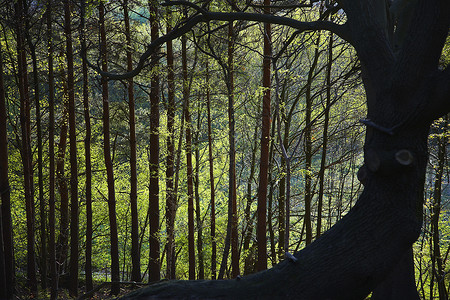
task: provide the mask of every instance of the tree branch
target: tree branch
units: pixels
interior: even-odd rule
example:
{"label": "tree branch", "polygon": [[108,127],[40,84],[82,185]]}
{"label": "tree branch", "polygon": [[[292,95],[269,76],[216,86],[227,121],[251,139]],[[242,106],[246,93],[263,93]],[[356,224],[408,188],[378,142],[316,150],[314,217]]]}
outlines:
{"label": "tree branch", "polygon": [[185,5],[196,10],[197,14],[186,20],[186,22],[175,28],[167,34],[158,38],[147,46],[147,50],[142,54],[137,65],[132,71],[120,74],[108,72],[104,72],[97,66],[88,61],[89,66],[97,71],[101,75],[114,80],[120,80],[130,78],[139,74],[146,65],[147,60],[149,59],[153,52],[166,42],[177,38],[187,33],[196,25],[203,22],[206,23],[213,20],[220,21],[228,21],[228,22],[240,20],[261,22],[288,26],[301,32],[321,30],[327,30],[336,34],[345,40],[350,42],[350,37],[347,31],[347,25],[340,25],[327,21],[320,20],[311,22],[304,22],[286,17],[272,15],[255,13],[233,12],[226,13],[222,12],[210,12],[190,2],[184,1],[167,1],[161,5],[167,6],[180,5]]}

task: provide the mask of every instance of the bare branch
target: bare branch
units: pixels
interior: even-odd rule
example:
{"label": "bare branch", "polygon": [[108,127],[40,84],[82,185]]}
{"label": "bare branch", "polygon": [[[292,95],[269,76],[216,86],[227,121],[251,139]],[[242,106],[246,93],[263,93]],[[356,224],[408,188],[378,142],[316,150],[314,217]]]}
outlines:
{"label": "bare branch", "polygon": [[298,32],[303,32],[321,30],[327,30],[333,32],[345,40],[350,41],[350,37],[347,33],[346,25],[340,25],[327,21],[320,20],[311,22],[302,22],[291,18],[265,14],[238,12],[231,12],[227,13],[221,12],[210,12],[188,1],[169,1],[161,4],[165,6],[180,5],[185,5],[196,10],[197,14],[186,20],[186,22],[175,28],[167,34],[160,37],[147,46],[147,50],[142,54],[136,67],[130,72],[119,74],[108,72],[103,72],[99,67],[88,62],[89,66],[96,70],[100,75],[108,77],[110,79],[117,80],[129,78],[138,75],[145,66],[147,61],[154,52],[162,45],[168,41],[175,39],[187,33],[196,25],[203,22],[206,23],[212,20],[230,22],[240,20],[261,22],[288,26],[298,30]]}

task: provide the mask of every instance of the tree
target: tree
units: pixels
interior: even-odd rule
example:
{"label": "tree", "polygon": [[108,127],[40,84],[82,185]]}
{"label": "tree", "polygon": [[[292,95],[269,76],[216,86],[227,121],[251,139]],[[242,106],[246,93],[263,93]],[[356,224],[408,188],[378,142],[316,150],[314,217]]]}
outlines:
{"label": "tree", "polygon": [[0,283],[0,288],[2,288],[2,292],[0,294],[0,298],[12,299],[14,287],[14,270],[13,235],[11,217],[11,205],[10,188],[8,174],[8,151],[7,120],[6,99],[3,76],[3,49],[0,48],[0,145],[0,195],[1,199],[0,214],[0,229],[1,227],[0,236],[0,251],[2,255],[0,263],[3,266],[0,269],[0,276],[4,276]]}
{"label": "tree", "polygon": [[17,59],[20,102],[21,135],[23,171],[27,226],[27,278],[30,290],[33,294],[37,292],[36,264],[35,261],[35,238],[34,225],[35,221],[34,210],[33,180],[32,167],[31,140],[30,109],[31,111],[28,87],[28,77],[26,53],[25,40],[25,28],[24,28],[26,16],[25,9],[25,1],[21,0],[16,4],[17,24],[17,51],[18,55]]}
{"label": "tree", "polygon": [[[102,90],[103,120],[104,157],[107,174],[108,192],[108,203],[110,230],[111,260],[111,282],[112,280],[111,293],[116,296],[120,291],[119,255],[118,244],[118,234],[116,212],[116,205],[115,190],[113,165],[111,156],[110,135],[109,99],[108,79],[103,75],[101,79]],[[99,14],[101,50],[102,64],[102,70],[106,72],[108,70],[107,51],[107,45],[105,23],[105,6],[101,2],[98,8]]]}
{"label": "tree", "polygon": [[[441,0],[408,2],[404,1],[359,1],[339,0],[336,6],[330,6],[325,13],[345,13],[346,21],[342,24],[321,20],[306,22],[279,16],[238,12],[232,13],[209,12],[189,2],[178,1],[167,4],[186,4],[196,9],[199,13],[191,18],[168,38],[178,37],[200,22],[243,20],[274,23],[291,26],[301,32],[316,30],[329,30],[348,42],[355,48],[362,67],[361,72],[366,93],[367,119],[361,120],[366,127],[364,154],[365,163],[361,169],[359,178],[365,185],[359,200],[346,216],[307,247],[271,269],[238,280],[201,282],[190,283],[189,290],[191,297],[224,298],[273,298],[277,297],[305,299],[363,299],[373,290],[373,299],[419,299],[414,282],[411,245],[419,236],[422,220],[423,188],[428,155],[427,140],[431,122],[450,111],[450,67],[438,69],[439,58],[450,26],[450,1]],[[154,285],[146,289],[140,290],[129,296],[177,297],[186,294],[186,283],[170,282]],[[152,52],[156,44],[148,46],[147,51]]]}
{"label": "tree", "polygon": [[[141,281],[140,259],[139,240],[139,224],[138,217],[137,194],[137,166],[136,133],[134,87],[133,78],[129,78],[127,87],[128,95],[129,112],[130,144],[130,192],[131,220],[132,219],[131,233],[132,243],[131,255],[132,259],[132,269],[131,280],[137,282]],[[127,70],[131,72],[132,68],[131,36],[128,6],[128,0],[125,0],[123,4],[125,31],[127,45],[127,49],[126,53],[127,57]]]}
{"label": "tree", "polygon": [[49,198],[49,211],[48,215],[49,221],[49,259],[51,283],[51,299],[57,299],[58,279],[56,261],[56,242],[55,225],[56,221],[55,214],[56,209],[55,192],[55,151],[54,147],[55,143],[55,111],[54,107],[55,101],[55,95],[54,90],[55,86],[54,81],[54,77],[53,58],[54,52],[52,38],[52,1],[48,0],[47,5],[47,34],[48,56],[48,76],[49,90],[48,95],[49,117]]}
{"label": "tree", "polygon": [[[270,130],[271,104],[271,23],[264,23],[264,47],[263,70],[263,86],[264,90],[262,116],[261,145],[260,173],[259,176],[258,203],[257,236],[258,246],[258,253],[257,270],[260,271],[267,269],[267,240],[266,236],[267,226],[267,194],[268,180],[269,158]],[[270,14],[270,0],[265,0],[264,3],[266,7],[264,11],[265,14]]]}

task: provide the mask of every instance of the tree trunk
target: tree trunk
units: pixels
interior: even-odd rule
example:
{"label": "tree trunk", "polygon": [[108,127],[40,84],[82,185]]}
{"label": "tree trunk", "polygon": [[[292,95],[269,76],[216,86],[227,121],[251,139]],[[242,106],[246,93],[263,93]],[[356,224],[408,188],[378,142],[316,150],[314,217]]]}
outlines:
{"label": "tree trunk", "polygon": [[[267,239],[266,235],[267,211],[267,197],[268,178],[269,156],[270,133],[271,101],[271,33],[271,24],[265,22],[264,27],[264,47],[263,70],[263,86],[264,90],[262,116],[260,172],[259,177],[258,200],[257,212],[258,216],[257,221],[257,239],[258,253],[257,270],[260,271],[267,269]],[[265,0],[264,5],[270,6],[270,0]],[[264,11],[265,14],[270,14],[270,9],[266,8]]]}
{"label": "tree trunk", "polygon": [[23,166],[24,184],[27,226],[27,283],[29,288],[32,293],[37,295],[37,285],[34,242],[35,244],[34,229],[35,220],[34,213],[34,202],[32,188],[33,183],[32,176],[32,161],[30,133],[30,101],[28,91],[28,81],[26,52],[24,38],[24,34],[25,14],[24,10],[25,4],[23,0],[16,4],[18,24],[17,29],[17,42],[18,64],[19,93],[20,97],[20,114],[21,128],[22,148],[21,150]]}
{"label": "tree trunk", "polygon": [[75,98],[74,67],[74,63],[72,45],[71,15],[72,11],[71,6],[71,1],[66,0],[64,4],[64,29],[66,44],[67,73],[68,101],[69,125],[70,157],[70,169],[71,173],[70,182],[70,248],[69,291],[70,295],[74,296],[78,296],[78,265],[79,256],[78,249],[79,245],[78,230],[79,223],[78,210],[78,180],[76,126]]}
{"label": "tree trunk", "polygon": [[[149,170],[150,174],[149,189],[150,237],[149,235],[150,242],[149,245],[150,249],[149,256],[149,282],[157,281],[160,280],[160,253],[159,230],[159,144],[159,77],[157,67],[152,72],[151,79],[150,102],[150,163]],[[149,0],[150,10],[151,38],[154,42],[158,37],[158,12],[157,1],[153,0]],[[157,55],[156,51],[153,56],[154,57],[158,56]]]}
{"label": "tree trunk", "polygon": [[[139,239],[138,203],[137,205],[137,159],[136,138],[135,109],[134,86],[133,78],[129,78],[127,86],[128,96],[129,122],[130,136],[129,134],[130,150],[130,196],[131,218],[131,237],[132,241],[131,252],[132,265],[131,278],[132,281],[141,282]],[[130,24],[128,8],[128,0],[125,0],[123,4],[125,31],[127,45],[127,49],[126,53],[127,57],[127,70],[129,71],[133,70],[132,51],[131,53],[132,46]]]}
{"label": "tree trunk", "polygon": [[83,102],[83,108],[86,131],[84,143],[85,157],[85,169],[86,179],[85,183],[86,203],[86,248],[85,253],[86,257],[85,266],[86,288],[87,292],[93,290],[92,251],[93,227],[92,196],[92,173],[91,150],[91,125],[90,118],[89,95],[88,86],[89,88],[88,68],[86,54],[87,48],[86,50],[85,21],[85,16],[86,4],[85,0],[81,0],[80,34],[80,39],[82,54],[82,74],[83,88],[82,92]]}
{"label": "tree trunk", "polygon": [[197,241],[198,263],[198,279],[204,279],[205,275],[204,273],[205,269],[204,262],[203,239],[203,221],[201,217],[201,213],[200,200],[199,190],[200,178],[199,179],[200,165],[199,134],[201,130],[201,103],[199,98],[197,104],[198,105],[197,114],[197,130],[195,133],[194,138],[195,170],[194,192],[195,198],[195,205],[196,203],[195,213],[197,228]]}
{"label": "tree trunk", "polygon": [[210,215],[210,219],[211,255],[211,278],[216,280],[216,265],[217,255],[216,234],[216,230],[215,223],[216,225],[215,198],[214,168],[212,142],[213,138],[212,134],[211,113],[211,104],[210,83],[209,64],[207,59],[206,61],[206,95],[207,115],[208,137],[208,154],[209,168],[210,190],[210,202],[211,210]]}
{"label": "tree trunk", "polygon": [[47,289],[47,242],[46,207],[44,199],[43,167],[43,151],[41,118],[40,99],[40,88],[37,61],[36,48],[31,39],[30,32],[29,18],[26,19],[26,34],[28,46],[32,60],[33,78],[35,112],[37,144],[36,143],[38,157],[37,161],[38,173],[38,187],[39,195],[38,193],[40,217],[40,244],[41,248],[40,259],[40,269],[41,285],[43,289]]}
{"label": "tree trunk", "polygon": [[312,114],[312,100],[311,90],[316,67],[318,62],[319,54],[320,32],[318,32],[316,41],[313,61],[309,71],[306,85],[305,100],[306,104],[305,111],[304,150],[305,154],[305,183],[304,202],[305,208],[304,219],[306,235],[306,239],[305,240],[307,246],[312,242],[312,225],[311,214],[312,190],[312,158],[313,154],[312,149],[312,124],[311,120]]}
{"label": "tree trunk", "polygon": [[238,241],[237,232],[237,223],[236,186],[236,176],[235,167],[236,163],[235,136],[235,127],[234,92],[234,40],[234,33],[233,24],[231,21],[228,26],[228,49],[227,66],[222,63],[222,67],[224,70],[227,89],[228,105],[229,144],[229,174],[228,212],[227,231],[222,259],[218,277],[218,279],[223,279],[227,265],[229,252],[231,245],[232,259],[232,276],[234,277],[239,274],[239,266],[237,248]]}
{"label": "tree trunk", "polygon": [[432,228],[433,250],[432,257],[432,275],[436,278],[439,294],[439,299],[442,300],[448,299],[445,283],[445,273],[443,265],[443,259],[440,250],[440,238],[439,221],[441,213],[441,208],[442,180],[444,173],[444,167],[446,159],[446,151],[447,141],[446,136],[448,124],[447,115],[439,128],[439,136],[437,137],[438,147],[438,164],[435,170],[435,178],[433,196],[432,218],[431,222]]}
{"label": "tree trunk", "polygon": [[[167,145],[166,172],[166,224],[167,236],[166,275],[168,279],[175,279],[175,251],[174,230],[176,207],[176,194],[174,188],[174,169],[175,147],[175,133],[174,126],[176,105],[175,104],[175,85],[174,62],[172,39],[166,42],[167,60],[167,76],[168,86],[167,97],[168,101],[167,106],[167,127],[168,135],[166,141]],[[169,18],[167,26],[167,32],[171,32],[170,20],[171,22],[171,16],[169,11]]]}
{"label": "tree trunk", "polygon": [[14,268],[13,237],[11,213],[11,208],[10,189],[8,173],[8,146],[6,97],[3,76],[3,51],[0,45],[0,195],[1,199],[0,214],[1,229],[0,234],[0,245],[2,253],[1,261],[2,265],[0,276],[4,278],[0,281],[0,288],[3,292],[0,292],[0,298],[12,299],[14,290],[15,274]]}
{"label": "tree trunk", "polygon": [[58,279],[56,261],[56,242],[55,225],[56,221],[55,214],[56,207],[55,194],[55,128],[55,91],[53,61],[54,49],[53,51],[52,30],[52,0],[48,0],[47,5],[47,34],[48,56],[48,78],[49,92],[48,90],[49,128],[49,189],[49,211],[48,215],[49,221],[49,260],[51,284],[51,292],[50,296],[51,300],[57,299]]}
{"label": "tree trunk", "polygon": [[317,213],[316,238],[320,237],[322,230],[322,217],[323,207],[324,185],[325,170],[327,153],[328,139],[329,116],[330,112],[331,98],[331,73],[333,57],[333,35],[334,34],[330,33],[328,48],[328,58],[326,72],[326,98],[324,119],[322,139],[323,139],[322,146],[321,163],[318,178],[319,176],[319,187],[318,196]]}
{"label": "tree trunk", "polygon": [[194,208],[193,181],[192,158],[191,126],[189,106],[189,89],[187,67],[187,51],[186,47],[187,39],[184,35],[182,38],[182,57],[183,79],[184,116],[186,125],[186,156],[187,178],[188,213],[188,241],[189,263],[189,280],[195,280],[195,248],[194,225]]}
{"label": "tree trunk", "polygon": [[[116,207],[114,177],[113,165],[111,157],[110,142],[110,128],[109,105],[109,97],[108,82],[106,77],[102,76],[101,80],[102,88],[103,116],[103,122],[104,156],[107,174],[108,194],[108,202],[110,230],[111,260],[111,281],[113,282],[111,286],[111,293],[115,295],[119,294],[120,290],[119,280],[120,282],[118,239],[118,233],[116,215]],[[106,73],[108,69],[107,58],[107,47],[105,24],[105,8],[103,2],[99,6],[100,37],[101,47],[102,69]]]}

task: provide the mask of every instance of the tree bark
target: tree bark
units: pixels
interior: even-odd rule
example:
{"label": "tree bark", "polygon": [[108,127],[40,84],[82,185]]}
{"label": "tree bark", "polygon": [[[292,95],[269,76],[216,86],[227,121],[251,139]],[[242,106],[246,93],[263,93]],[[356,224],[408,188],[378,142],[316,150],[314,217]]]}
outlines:
{"label": "tree bark", "polygon": [[[160,257],[159,226],[159,140],[159,77],[157,67],[152,72],[151,79],[150,102],[150,163],[149,170],[150,174],[149,191],[150,232],[149,275],[149,281],[151,282],[160,280]],[[153,0],[149,0],[150,12],[151,36],[152,41],[156,40],[159,34],[158,21],[158,12],[157,1]],[[154,58],[157,54],[155,51]]]}
{"label": "tree bark", "polygon": [[216,230],[215,223],[216,225],[215,193],[214,172],[213,149],[212,141],[213,139],[212,133],[211,114],[211,104],[210,83],[209,64],[207,59],[206,64],[206,95],[207,115],[208,137],[208,156],[209,168],[210,190],[210,202],[211,210],[210,215],[210,219],[211,255],[211,278],[216,280],[216,265],[217,255],[216,234]]}
{"label": "tree bark", "polygon": [[331,73],[333,58],[333,35],[334,34],[330,33],[328,48],[328,58],[326,72],[326,98],[324,119],[322,139],[323,139],[322,146],[321,162],[320,166],[319,175],[319,188],[318,195],[317,214],[316,237],[320,237],[322,230],[322,217],[323,207],[324,185],[325,170],[326,164],[328,141],[328,131],[330,114],[331,98]]}
{"label": "tree bark", "polygon": [[88,68],[86,55],[86,37],[85,16],[86,4],[85,0],[81,0],[80,33],[80,39],[82,55],[82,71],[83,91],[82,89],[84,119],[86,131],[84,142],[85,158],[85,171],[86,177],[85,181],[86,213],[86,245],[85,256],[86,254],[85,265],[86,291],[90,291],[93,289],[92,252],[93,226],[92,197],[92,173],[91,150],[91,138],[92,134],[90,118],[89,95],[88,86],[89,88]]}
{"label": "tree bark", "polygon": [[25,2],[22,0],[16,4],[16,11],[18,23],[17,30],[18,75],[19,83],[20,111],[22,147],[21,151],[23,166],[24,185],[27,226],[27,283],[31,293],[37,295],[37,285],[34,242],[35,244],[34,227],[35,221],[34,210],[32,165],[31,143],[30,136],[30,103],[28,87],[27,61],[26,57],[24,23],[25,25]]}
{"label": "tree bark", "polygon": [[[135,110],[134,87],[133,78],[129,78],[127,84],[128,98],[129,120],[130,136],[129,134],[130,152],[130,196],[131,218],[131,235],[132,243],[131,256],[132,262],[131,281],[141,282],[139,237],[138,205],[137,204],[137,160],[136,137]],[[127,45],[127,49],[126,53],[127,57],[127,70],[131,71],[133,67],[132,54],[131,50],[132,46],[130,24],[128,8],[128,0],[125,0],[123,4],[125,31]]]}
{"label": "tree bark", "polygon": [[49,221],[49,260],[51,284],[51,292],[50,296],[51,300],[57,299],[58,279],[56,260],[56,242],[55,225],[56,221],[55,214],[56,207],[55,194],[55,119],[55,111],[54,107],[55,103],[55,92],[53,59],[54,51],[53,47],[52,12],[52,0],[48,0],[47,5],[47,34],[48,56],[48,78],[49,92],[48,90],[49,128],[49,177],[49,211],[48,215]]}
{"label": "tree bark", "polygon": [[183,79],[184,116],[186,125],[186,156],[187,178],[188,215],[188,241],[189,263],[189,279],[191,280],[195,279],[195,247],[194,224],[194,202],[192,158],[191,124],[189,105],[189,89],[187,67],[187,39],[184,35],[182,38],[182,57]]}
{"label": "tree bark", "polygon": [[75,97],[74,66],[74,62],[72,44],[71,14],[72,12],[71,1],[67,0],[64,3],[64,28],[66,47],[67,71],[67,83],[69,123],[70,158],[70,170],[71,174],[70,179],[70,247],[69,280],[69,294],[73,296],[78,296],[78,275],[79,245],[78,228],[79,224],[78,207],[78,176],[76,126]]}
{"label": "tree bark", "polygon": [[1,221],[0,241],[2,254],[1,261],[2,265],[0,277],[4,277],[0,282],[0,288],[3,292],[0,292],[0,298],[12,299],[14,290],[15,274],[14,266],[13,239],[11,208],[10,189],[8,173],[8,148],[7,121],[6,96],[3,77],[3,51],[0,45],[0,159],[0,195],[1,199],[0,214]]}
{"label": "tree bark", "polygon": [[[176,105],[175,104],[175,85],[174,62],[172,41],[170,40],[166,42],[167,54],[167,76],[168,86],[167,97],[168,101],[167,106],[167,127],[168,135],[166,140],[168,153],[166,160],[166,224],[167,236],[166,275],[168,279],[175,279],[175,250],[174,229],[176,209],[176,194],[174,188],[174,170],[175,148],[175,133],[174,126]],[[171,32],[171,16],[169,11],[169,18],[167,26],[167,32]]]}
{"label": "tree bark", "polygon": [[[110,128],[109,105],[109,95],[108,82],[106,77],[102,76],[101,80],[102,90],[103,116],[103,130],[104,156],[107,174],[108,196],[108,202],[110,230],[111,260],[111,279],[112,283],[111,288],[111,293],[116,296],[120,291],[119,253],[118,246],[118,234],[116,214],[116,209],[115,190],[113,164],[111,159],[110,140]],[[99,6],[100,37],[101,47],[102,69],[106,73],[108,69],[107,58],[107,47],[105,23],[105,8],[103,2]]]}
{"label": "tree bark", "polygon": [[[257,270],[260,271],[267,269],[267,239],[266,235],[267,213],[267,197],[268,178],[269,156],[270,130],[271,90],[271,34],[271,23],[264,23],[264,47],[263,70],[263,86],[264,90],[262,116],[261,145],[260,173],[259,176],[258,200],[257,213],[257,246],[258,251]],[[270,0],[265,0],[263,5],[270,6]],[[270,14],[270,8],[266,8],[263,13]]]}

